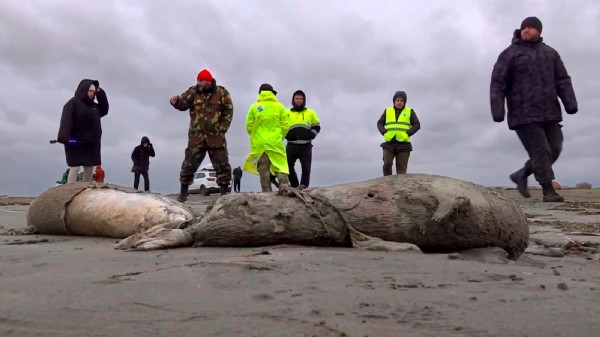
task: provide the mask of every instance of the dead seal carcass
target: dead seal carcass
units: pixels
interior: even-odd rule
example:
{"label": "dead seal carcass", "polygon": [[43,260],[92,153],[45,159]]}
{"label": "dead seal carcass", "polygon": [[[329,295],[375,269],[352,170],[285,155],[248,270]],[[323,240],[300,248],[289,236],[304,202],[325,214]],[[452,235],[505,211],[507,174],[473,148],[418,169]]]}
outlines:
{"label": "dead seal carcass", "polygon": [[175,228],[181,224],[194,218],[193,211],[185,205],[166,197],[156,194],[143,193],[136,190],[121,186],[105,184],[80,182],[69,184],[61,185],[47,189],[32,201],[27,212],[27,223],[38,234],[97,236],[122,239],[155,226],[170,228]]}
{"label": "dead seal carcass", "polygon": [[377,178],[361,182],[295,191],[296,197],[287,198],[268,193],[229,194],[218,199],[207,210],[204,216],[193,221],[190,227],[183,229],[154,228],[144,233],[134,235],[118,243],[114,248],[143,250],[169,248],[181,246],[257,246],[279,244],[297,244],[329,246],[348,246],[386,250],[456,251],[465,249],[485,247],[499,247],[507,251],[509,259],[517,259],[525,250],[528,244],[529,231],[526,217],[516,202],[489,188],[449,177],[420,174],[409,174]]}

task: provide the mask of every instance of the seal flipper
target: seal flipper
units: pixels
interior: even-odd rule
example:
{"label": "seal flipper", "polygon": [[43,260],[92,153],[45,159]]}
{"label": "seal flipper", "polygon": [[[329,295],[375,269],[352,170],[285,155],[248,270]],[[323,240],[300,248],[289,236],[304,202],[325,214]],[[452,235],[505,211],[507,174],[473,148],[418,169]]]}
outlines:
{"label": "seal flipper", "polygon": [[447,219],[454,214],[458,212],[462,212],[469,208],[471,203],[469,198],[461,196],[459,196],[449,200],[447,200],[439,203],[438,207],[431,219],[434,223],[439,223]]}
{"label": "seal flipper", "polygon": [[349,224],[347,223],[351,241],[353,247],[356,248],[373,251],[411,251],[422,252],[420,248],[414,244],[406,242],[400,242],[386,241],[382,239],[374,237],[369,236],[357,230]]}
{"label": "seal flipper", "polygon": [[159,226],[156,226],[144,232],[134,234],[122,240],[114,246],[115,249],[132,250],[152,250],[174,248],[178,247],[191,246],[194,240],[194,236],[188,230],[182,229],[170,229]]}

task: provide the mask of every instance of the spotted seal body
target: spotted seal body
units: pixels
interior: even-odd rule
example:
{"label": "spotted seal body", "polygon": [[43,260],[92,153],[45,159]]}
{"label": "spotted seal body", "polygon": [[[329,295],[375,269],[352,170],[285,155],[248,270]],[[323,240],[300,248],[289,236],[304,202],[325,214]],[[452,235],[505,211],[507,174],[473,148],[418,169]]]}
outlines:
{"label": "spotted seal body", "polygon": [[117,238],[121,239],[156,226],[167,228],[175,228],[185,222],[194,218],[193,211],[185,205],[166,197],[157,194],[141,193],[136,190],[121,186],[95,183],[78,182],[71,184],[60,185],[48,189],[35,198],[30,205],[27,214],[27,223],[38,234],[95,236]]}
{"label": "spotted seal body", "polygon": [[293,196],[289,198],[270,193],[247,193],[226,195],[216,200],[201,218],[195,219],[187,229],[174,229],[154,228],[144,233],[134,235],[118,243],[116,249],[158,249],[182,246],[260,246],[278,244],[296,244],[320,246],[341,246],[385,250],[456,251],[465,249],[485,247],[499,247],[505,250],[511,259],[517,259],[525,250],[528,243],[529,231],[526,217],[515,201],[504,196],[500,192],[458,179],[435,175],[408,174],[389,176],[353,183],[295,191]]}

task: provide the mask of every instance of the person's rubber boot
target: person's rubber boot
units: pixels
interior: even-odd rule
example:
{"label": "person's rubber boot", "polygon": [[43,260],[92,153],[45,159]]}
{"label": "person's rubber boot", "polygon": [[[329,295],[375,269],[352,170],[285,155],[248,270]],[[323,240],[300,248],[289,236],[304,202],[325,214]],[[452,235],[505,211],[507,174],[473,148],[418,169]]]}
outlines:
{"label": "person's rubber boot", "polygon": [[308,187],[302,184],[300,184],[298,188],[298,190],[303,190],[307,188]]}
{"label": "person's rubber boot", "polygon": [[277,173],[277,179],[279,182],[278,190],[278,194],[282,196],[293,196],[295,195],[290,186],[289,180],[287,176],[287,175],[281,173]]}
{"label": "person's rubber boot", "polygon": [[542,184],[543,194],[543,202],[564,202],[564,197],[563,197],[557,193],[553,187],[551,182],[547,183]]}
{"label": "person's rubber boot", "polygon": [[183,184],[181,184],[180,192],[179,196],[177,200],[182,203],[186,201],[187,200],[188,190],[189,185]]}
{"label": "person's rubber boot", "polygon": [[519,192],[522,196],[526,198],[530,198],[530,193],[528,189],[527,182],[527,178],[524,173],[522,169],[510,175],[510,179],[517,185],[517,188]]}
{"label": "person's rubber boot", "polygon": [[269,175],[264,173],[261,173],[260,175],[260,179],[261,191],[264,192],[272,192],[273,190],[272,191],[271,181]]}
{"label": "person's rubber boot", "polygon": [[220,194],[223,195],[227,194],[228,192],[228,185],[220,185]]}
{"label": "person's rubber boot", "polygon": [[278,194],[282,196],[292,196],[294,195],[292,191],[291,192],[291,187],[286,183],[280,183],[278,189]]}

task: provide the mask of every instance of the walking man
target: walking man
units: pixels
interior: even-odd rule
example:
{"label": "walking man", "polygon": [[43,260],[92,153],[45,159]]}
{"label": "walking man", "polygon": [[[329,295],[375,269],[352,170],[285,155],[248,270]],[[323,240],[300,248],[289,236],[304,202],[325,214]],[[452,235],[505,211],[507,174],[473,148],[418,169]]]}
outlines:
{"label": "walking man", "polygon": [[384,137],[384,142],[380,145],[383,149],[383,176],[392,175],[392,168],[395,158],[396,166],[396,174],[406,174],[410,152],[413,150],[410,137],[416,133],[420,128],[420,122],[414,110],[406,105],[407,95],[404,91],[397,91],[393,97],[393,106],[386,108],[377,123],[378,130]]}
{"label": "walking man", "polygon": [[185,157],[181,166],[180,179],[181,186],[178,200],[184,203],[187,199],[189,185],[193,183],[193,176],[205,157],[207,153],[216,172],[221,195],[226,194],[232,179],[225,134],[229,129],[233,116],[233,104],[230,94],[226,88],[217,84],[209,70],[204,69],[197,74],[197,84],[191,87],[180,95],[171,97],[170,102],[173,107],[181,111],[189,110],[190,120],[187,146],[185,150]]}
{"label": "walking man", "polygon": [[[552,165],[562,152],[563,135],[561,129],[562,113],[559,101],[559,97],[567,114],[575,114],[579,109],[570,77],[557,51],[543,42],[542,33],[542,22],[536,17],[527,17],[522,21],[520,29],[514,31],[511,45],[501,52],[493,68],[490,87],[490,97],[491,111],[494,122],[503,122],[506,114],[509,129],[515,131],[530,158],[521,169],[511,174],[510,179],[516,184],[519,191],[526,198],[530,197],[527,180],[532,173],[542,188],[544,202],[563,202],[564,198],[557,193],[551,184],[555,177]],[[505,100],[509,113],[505,114]]]}
{"label": "walking man", "polygon": [[233,170],[233,180],[234,192],[240,192],[241,180],[243,173],[240,165]]}
{"label": "walking man", "polygon": [[[286,137],[287,142],[286,149],[289,172],[289,179],[291,187],[302,189],[309,187],[312,158],[312,141],[321,130],[319,118],[315,111],[306,107],[306,98],[305,94],[302,90],[298,90],[293,94],[292,101],[292,107],[287,111],[290,121],[290,127]],[[300,183],[294,168],[296,160],[300,161],[302,171]]]}

